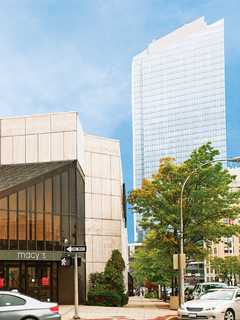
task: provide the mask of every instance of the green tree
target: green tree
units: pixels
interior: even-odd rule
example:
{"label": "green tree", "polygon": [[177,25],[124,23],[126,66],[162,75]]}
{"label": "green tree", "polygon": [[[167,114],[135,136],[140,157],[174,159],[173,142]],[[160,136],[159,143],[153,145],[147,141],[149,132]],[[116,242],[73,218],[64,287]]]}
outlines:
{"label": "green tree", "polygon": [[240,191],[231,191],[231,184],[235,177],[230,175],[220,162],[214,163],[209,163],[220,153],[210,145],[211,143],[207,143],[196,150],[191,154],[189,159],[178,165],[172,158],[166,158],[161,160],[159,170],[149,179],[143,180],[141,188],[133,190],[130,194],[128,200],[132,206],[133,210],[141,215],[141,220],[140,224],[150,238],[147,245],[157,249],[167,248],[166,256],[166,260],[172,258],[172,253],[179,253],[180,241],[180,196],[182,184],[189,174],[194,172],[185,187],[183,203],[184,241],[184,250],[189,258],[201,259],[208,254],[208,250],[203,246],[203,242],[207,243],[212,241],[216,242],[220,241],[221,237],[227,237],[239,233],[240,229],[238,225],[232,225],[224,223],[226,219],[235,219],[240,213],[239,199]]}
{"label": "green tree", "polygon": [[239,256],[228,256],[224,258],[216,257],[215,257],[210,260],[211,266],[215,270],[215,274],[225,282],[229,282],[229,285],[233,278],[236,284],[236,278],[240,276],[240,260]]}

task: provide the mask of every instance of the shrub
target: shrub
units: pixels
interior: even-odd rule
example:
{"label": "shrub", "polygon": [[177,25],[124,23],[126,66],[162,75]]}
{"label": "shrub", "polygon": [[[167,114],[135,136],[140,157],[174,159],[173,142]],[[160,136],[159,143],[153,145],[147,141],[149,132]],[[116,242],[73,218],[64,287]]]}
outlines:
{"label": "shrub", "polygon": [[91,273],[90,275],[89,284],[91,288],[102,287],[104,287],[105,281],[105,277],[103,272],[100,273],[98,272],[94,273]]}
{"label": "shrub", "polygon": [[124,305],[128,303],[128,296],[124,294],[125,288],[124,286],[123,271],[125,268],[125,264],[120,252],[117,250],[113,250],[111,257],[106,264],[104,272],[100,273],[94,273],[90,274],[89,288],[88,299],[88,304],[93,305],[116,306],[120,306]]}
{"label": "shrub", "polygon": [[106,266],[104,274],[105,280],[105,285],[106,289],[118,292],[121,296],[124,292],[124,285],[123,274],[114,268],[114,266],[109,264],[109,265]]}
{"label": "shrub", "polygon": [[144,297],[147,298],[158,298],[158,293],[155,291],[151,291],[153,292],[149,292],[145,293]]}
{"label": "shrub", "polygon": [[111,257],[108,261],[106,265],[105,270],[110,266],[111,266],[117,270],[122,273],[124,271],[125,267],[125,263],[119,250],[116,249],[112,251],[112,253]]}
{"label": "shrub", "polygon": [[101,289],[90,289],[88,293],[88,303],[89,305],[108,306],[121,306],[122,302],[122,297],[117,293],[113,291]]}

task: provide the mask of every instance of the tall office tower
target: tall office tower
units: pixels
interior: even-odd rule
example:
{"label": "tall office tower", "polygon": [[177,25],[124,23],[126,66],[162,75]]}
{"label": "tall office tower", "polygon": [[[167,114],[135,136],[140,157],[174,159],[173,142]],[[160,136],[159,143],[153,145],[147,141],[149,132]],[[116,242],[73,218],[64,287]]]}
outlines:
{"label": "tall office tower", "polygon": [[[202,17],[151,43],[145,50],[134,57],[132,67],[132,95],[133,123],[134,187],[140,186],[142,179],[151,177],[152,173],[157,170],[160,158],[167,156],[174,157],[178,163],[184,161],[194,149],[210,140],[216,148],[220,150],[221,157],[226,157],[226,126],[225,103],[224,54],[224,21],[220,20],[210,25],[206,23]],[[135,229],[135,241],[139,241],[138,236],[139,232]]]}

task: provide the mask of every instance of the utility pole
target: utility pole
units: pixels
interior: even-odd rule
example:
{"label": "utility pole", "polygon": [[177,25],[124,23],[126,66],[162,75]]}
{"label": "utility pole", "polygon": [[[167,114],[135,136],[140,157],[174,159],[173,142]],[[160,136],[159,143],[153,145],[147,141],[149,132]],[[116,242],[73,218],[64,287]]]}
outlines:
{"label": "utility pole", "polygon": [[75,252],[74,257],[74,299],[75,303],[74,314],[73,319],[80,319],[80,317],[78,313],[78,305],[79,301],[78,296],[78,254],[79,253]]}

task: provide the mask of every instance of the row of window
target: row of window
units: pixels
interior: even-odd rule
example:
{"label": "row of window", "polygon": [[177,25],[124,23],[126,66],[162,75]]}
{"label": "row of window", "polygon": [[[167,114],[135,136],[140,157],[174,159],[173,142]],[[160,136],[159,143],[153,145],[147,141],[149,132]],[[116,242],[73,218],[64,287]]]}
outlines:
{"label": "row of window", "polygon": [[76,185],[75,170],[71,169],[60,174],[47,179],[36,184],[22,189],[10,195],[0,199],[0,249],[9,249],[56,250],[61,249],[63,239],[67,238],[71,243],[75,243],[77,238],[77,224],[81,231],[81,236],[84,237],[84,197],[83,193],[84,183],[79,174],[78,175],[79,184],[78,189],[78,196],[76,199]]}

